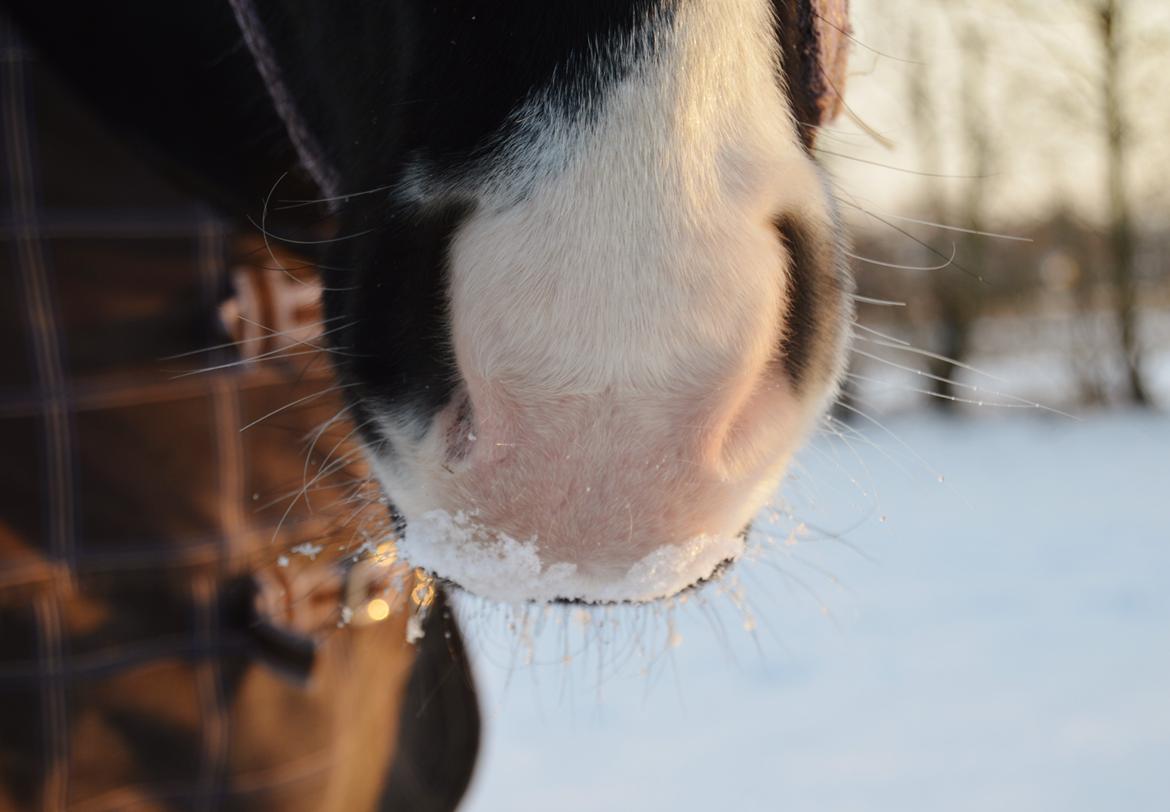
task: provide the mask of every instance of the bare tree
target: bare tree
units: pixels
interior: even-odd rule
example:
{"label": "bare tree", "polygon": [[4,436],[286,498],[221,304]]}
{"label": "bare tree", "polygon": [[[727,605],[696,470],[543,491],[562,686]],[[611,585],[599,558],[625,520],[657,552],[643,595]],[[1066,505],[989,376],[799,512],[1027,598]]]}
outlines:
{"label": "bare tree", "polygon": [[1138,313],[1136,301],[1135,238],[1130,208],[1130,196],[1127,184],[1129,132],[1123,93],[1126,86],[1126,62],[1123,51],[1124,2],[1117,0],[1093,0],[1096,32],[1101,52],[1100,91],[1106,147],[1106,181],[1109,211],[1109,263],[1114,313],[1126,378],[1126,399],[1135,404],[1148,405],[1149,398],[1142,374],[1141,348],[1138,337]]}
{"label": "bare tree", "polygon": [[960,202],[956,209],[960,224],[970,231],[962,234],[956,247],[957,266],[945,275],[936,276],[936,296],[941,305],[944,341],[941,352],[953,361],[946,362],[939,376],[948,380],[939,382],[936,391],[942,396],[939,403],[954,403],[955,387],[951,382],[959,372],[956,363],[967,359],[974,325],[985,303],[986,294],[984,278],[987,272],[988,255],[986,238],[970,232],[985,230],[984,218],[993,151],[992,135],[993,121],[987,105],[985,89],[988,83],[987,38],[980,19],[970,14],[956,15],[949,3],[947,7],[959,52],[959,93],[962,101],[959,119],[959,145],[965,167]]}
{"label": "bare tree", "polygon": [[[1047,54],[1062,76],[1063,86],[1040,86],[1032,92],[1055,96],[1051,111],[1064,113],[1079,130],[1095,131],[1104,169],[1100,187],[1104,200],[1106,250],[1101,275],[1087,274],[1082,285],[1100,279],[1108,284],[1108,299],[1117,342],[1116,350],[1124,375],[1120,396],[1128,403],[1148,406],[1150,399],[1143,372],[1143,360],[1139,329],[1138,283],[1136,262],[1138,235],[1133,214],[1133,191],[1129,186],[1132,159],[1137,151],[1135,111],[1138,99],[1145,106],[1161,92],[1160,81],[1154,94],[1145,93],[1142,86],[1150,77],[1140,77],[1132,67],[1165,47],[1165,38],[1137,27],[1136,0],[1007,0],[1018,13],[1049,25],[1053,19],[1082,22],[1084,39],[1060,42],[1046,41]],[[1085,98],[1088,104],[1067,104],[1061,97]],[[1081,301],[1091,300],[1091,291],[1082,291]]]}
{"label": "bare tree", "polygon": [[[959,119],[959,143],[965,168],[960,202],[952,208],[937,176],[944,164],[942,150],[942,121],[930,70],[909,71],[907,93],[916,136],[920,165],[928,171],[923,196],[928,219],[945,224],[954,215],[962,226],[972,231],[982,230],[992,151],[991,122],[982,91],[987,82],[987,42],[978,20],[945,1],[936,5],[953,31],[960,55],[958,94],[962,101]],[[987,259],[985,239],[965,232],[955,247],[956,264],[932,273],[930,288],[935,311],[935,350],[939,357],[931,358],[933,405],[948,412],[957,404],[955,380],[969,353],[973,327],[985,300],[982,279]],[[923,17],[917,14],[910,26],[909,52],[912,59],[925,65]],[[930,248],[924,258],[929,265],[937,263],[938,251]]]}

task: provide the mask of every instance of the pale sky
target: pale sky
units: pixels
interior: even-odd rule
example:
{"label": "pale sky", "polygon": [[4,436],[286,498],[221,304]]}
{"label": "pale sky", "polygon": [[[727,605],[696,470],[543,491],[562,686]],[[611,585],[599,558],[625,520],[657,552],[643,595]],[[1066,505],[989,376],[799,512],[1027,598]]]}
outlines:
{"label": "pale sky", "polygon": [[[988,38],[988,67],[984,105],[994,149],[988,181],[988,219],[993,226],[1008,227],[1064,204],[1090,219],[1100,218],[1104,172],[1097,89],[1094,83],[1098,53],[1084,9],[1090,0],[853,0],[855,40],[846,102],[859,117],[894,144],[886,149],[845,118],[821,136],[820,147],[831,152],[906,169],[953,175],[972,173],[964,159],[959,47],[954,33],[974,20]],[[1170,156],[1170,58],[1170,4],[1162,0],[1128,0],[1122,4],[1129,13],[1127,67],[1132,78],[1128,110],[1134,125],[1131,171],[1133,198],[1140,219],[1146,227],[1164,228],[1170,219],[1170,191],[1166,179]],[[938,179],[872,166],[837,156],[823,156],[842,188],[876,210],[913,215],[915,197],[938,188],[957,199],[965,179]],[[921,147],[908,100],[913,71],[923,71],[937,110],[941,165],[931,166]],[[919,25],[923,62],[915,62],[909,31]]]}

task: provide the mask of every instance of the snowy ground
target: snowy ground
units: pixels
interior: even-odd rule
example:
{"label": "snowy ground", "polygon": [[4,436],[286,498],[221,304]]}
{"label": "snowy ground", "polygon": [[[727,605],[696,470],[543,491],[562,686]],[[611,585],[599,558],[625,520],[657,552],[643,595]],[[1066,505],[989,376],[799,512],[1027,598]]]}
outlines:
{"label": "snowy ground", "polygon": [[723,585],[668,612],[630,611],[513,616],[468,608],[487,723],[482,759],[464,812],[720,810],[1170,810],[1170,418],[1153,415],[1103,415],[1079,421],[1003,412],[959,422],[909,415],[888,424],[898,440],[870,425],[849,444],[823,439],[807,452],[784,498],[798,518],[781,518],[753,561],[740,565]]}

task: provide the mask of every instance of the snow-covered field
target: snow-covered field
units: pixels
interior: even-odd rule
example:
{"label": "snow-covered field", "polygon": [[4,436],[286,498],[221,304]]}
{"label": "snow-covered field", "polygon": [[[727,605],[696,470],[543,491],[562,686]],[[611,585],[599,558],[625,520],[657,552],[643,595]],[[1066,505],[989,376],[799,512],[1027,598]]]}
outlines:
{"label": "snow-covered field", "polygon": [[573,609],[525,616],[468,609],[486,718],[485,746],[465,812],[609,810],[1126,810],[1170,810],[1170,418],[1139,414],[1089,416],[1081,421],[1001,411],[955,422],[912,414],[887,424],[893,435],[861,422],[849,443],[824,437],[803,455],[794,481],[787,484],[774,536],[722,583],[668,612],[620,610],[590,615]]}

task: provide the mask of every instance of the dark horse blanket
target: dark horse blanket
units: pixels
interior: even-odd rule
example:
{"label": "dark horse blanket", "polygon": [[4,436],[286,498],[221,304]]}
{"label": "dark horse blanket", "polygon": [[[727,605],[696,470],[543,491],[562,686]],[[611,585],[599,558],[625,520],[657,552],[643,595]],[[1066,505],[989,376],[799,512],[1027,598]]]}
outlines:
{"label": "dark horse blanket", "polygon": [[[241,432],[250,421],[330,386],[329,366],[307,354],[289,357],[261,333],[240,346],[259,359],[248,367],[185,375],[240,359],[231,346],[163,361],[166,357],[238,339],[224,330],[260,323],[277,330],[318,320],[314,305],[281,315],[279,282],[260,243],[161,176],[83,108],[6,21],[0,23],[0,335],[0,739],[0,810],[272,810],[451,809],[466,787],[477,746],[476,704],[457,639],[441,609],[432,613],[421,653],[405,642],[403,613],[337,630],[337,588],[327,556],[273,568],[273,550],[305,542],[323,546],[350,539],[325,506],[362,473],[340,466],[308,511],[302,502],[280,522],[288,502],[278,498],[302,483],[304,436],[337,410],[336,396],[315,397]],[[267,572],[284,576],[275,588],[282,610],[266,614]],[[327,451],[349,430],[338,423],[320,445]]]}

